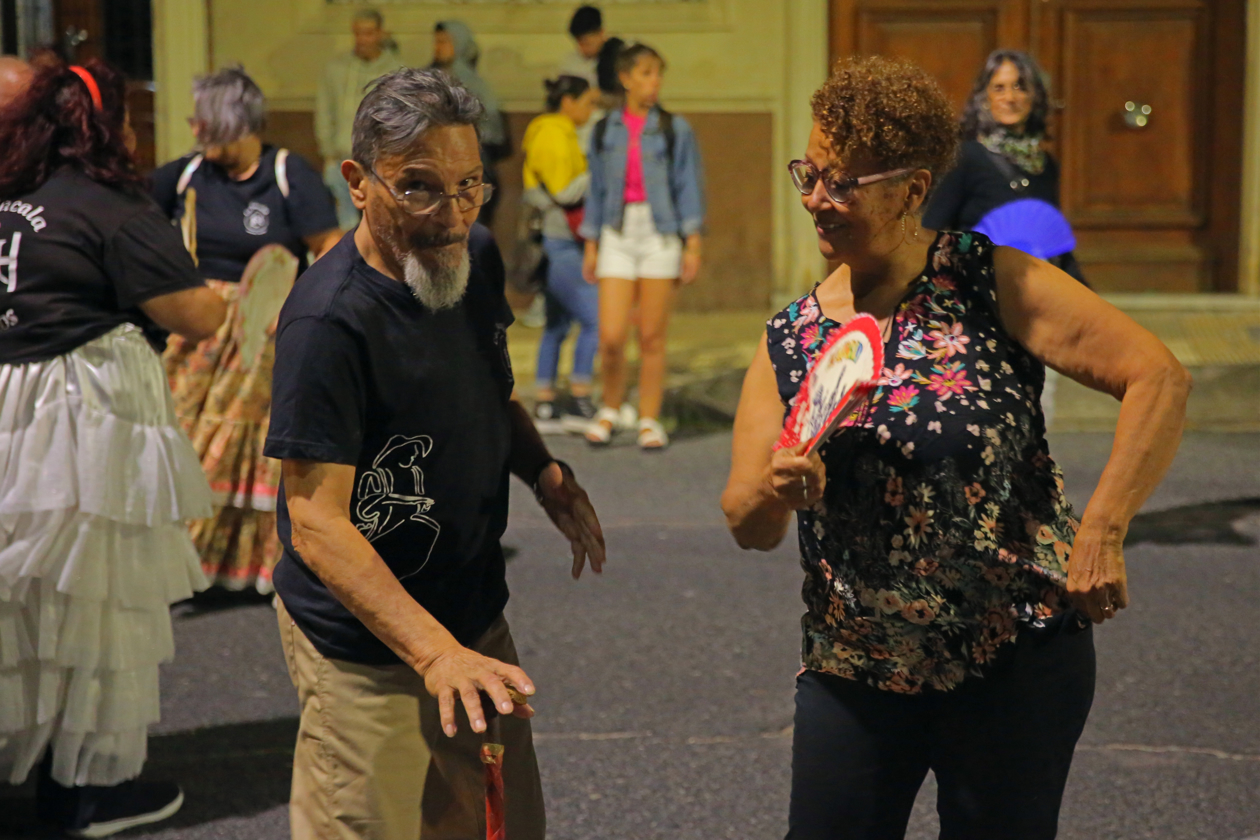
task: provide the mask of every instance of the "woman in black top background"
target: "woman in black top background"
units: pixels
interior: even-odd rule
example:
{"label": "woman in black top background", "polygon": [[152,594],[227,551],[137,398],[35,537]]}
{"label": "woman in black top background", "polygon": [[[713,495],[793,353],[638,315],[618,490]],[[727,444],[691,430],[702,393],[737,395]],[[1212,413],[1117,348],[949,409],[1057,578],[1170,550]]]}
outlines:
{"label": "woman in black top background", "polygon": [[100,60],[72,67],[50,57],[40,60],[25,89],[0,107],[0,356],[0,606],[0,779],[19,785],[36,769],[38,815],[57,828],[95,837],[170,816],[183,801],[175,784],[134,781],[145,761],[147,726],[159,719],[158,665],[174,654],[168,606],[206,585],[183,520],[209,513],[209,491],[193,449],[178,427],[160,356],[169,329],[194,341],[212,335],[224,317],[224,303],[202,283],[176,232],[144,192],[130,152],[135,142],[125,116],[125,79]]}
{"label": "woman in black top background", "polygon": [[[1019,199],[1038,199],[1058,208],[1060,203],[1059,164],[1043,146],[1046,139],[1049,98],[1042,70],[1028,53],[1001,49],[990,54],[977,78],[961,121],[961,144],[958,163],[937,185],[923,217],[924,227],[940,230],[972,230],[993,210]],[[1050,262],[1083,283],[1084,277],[1071,250],[1051,258]]]}

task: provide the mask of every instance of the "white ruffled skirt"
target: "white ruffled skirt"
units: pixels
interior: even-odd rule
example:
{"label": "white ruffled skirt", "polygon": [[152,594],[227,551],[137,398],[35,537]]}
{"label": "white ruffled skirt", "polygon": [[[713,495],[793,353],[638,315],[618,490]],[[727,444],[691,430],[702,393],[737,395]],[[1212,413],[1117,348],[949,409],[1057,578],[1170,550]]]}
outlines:
{"label": "white ruffled skirt", "polygon": [[196,454],[177,422],[162,362],[137,327],[127,324],[62,356],[43,362],[0,366],[0,778],[19,785],[51,744],[54,780],[64,785],[113,785],[139,775],[146,756],[147,727],[159,718],[158,664],[174,655],[169,606],[207,585],[184,521],[211,514],[211,495]]}

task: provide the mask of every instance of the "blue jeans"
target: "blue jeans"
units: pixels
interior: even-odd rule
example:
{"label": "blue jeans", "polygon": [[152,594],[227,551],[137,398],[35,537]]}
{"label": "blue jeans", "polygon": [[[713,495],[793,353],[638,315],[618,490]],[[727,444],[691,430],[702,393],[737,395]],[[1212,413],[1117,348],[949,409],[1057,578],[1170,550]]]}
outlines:
{"label": "blue jeans", "polygon": [[536,383],[547,388],[554,384],[558,370],[560,349],[574,320],[579,323],[580,329],[575,348],[571,382],[585,383],[590,381],[599,341],[598,312],[598,287],[585,281],[582,276],[583,245],[575,241],[545,238],[543,247],[549,262],[545,292],[546,306],[546,325],[539,347],[536,368]]}

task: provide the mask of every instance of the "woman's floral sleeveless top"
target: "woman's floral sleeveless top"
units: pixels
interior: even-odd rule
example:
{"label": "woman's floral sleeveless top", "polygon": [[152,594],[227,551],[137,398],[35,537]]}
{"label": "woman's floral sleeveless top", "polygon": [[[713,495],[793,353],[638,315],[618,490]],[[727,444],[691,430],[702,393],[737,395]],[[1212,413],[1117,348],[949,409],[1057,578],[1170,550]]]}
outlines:
{"label": "woman's floral sleeveless top", "polygon": [[[1014,640],[1021,622],[1036,626],[1065,608],[1066,565],[1078,524],[1064,495],[1061,473],[1049,456],[1039,401],[1045,368],[1005,332],[998,318],[991,240],[978,234],[942,232],[933,244],[924,273],[912,285],[894,316],[881,385],[821,450],[828,481],[822,501],[798,514],[800,548],[805,575],[804,667],[860,680],[878,688],[906,693],[956,688],[968,674],[982,674],[1001,646]],[[824,317],[812,291],[767,322],[768,346],[781,398],[789,409],[816,354],[831,330],[843,325]]]}

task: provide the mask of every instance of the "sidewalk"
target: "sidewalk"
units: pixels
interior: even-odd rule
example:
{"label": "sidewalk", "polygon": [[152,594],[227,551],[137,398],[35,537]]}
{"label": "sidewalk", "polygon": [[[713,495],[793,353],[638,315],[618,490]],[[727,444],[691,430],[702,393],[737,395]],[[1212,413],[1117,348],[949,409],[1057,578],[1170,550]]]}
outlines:
{"label": "sidewalk", "polygon": [[[1220,431],[1260,431],[1260,300],[1224,295],[1176,295],[1126,294],[1106,298],[1159,337],[1194,375],[1195,384],[1188,407],[1188,429]],[[731,422],[737,402],[742,375],[757,346],[770,312],[720,312],[716,313],[677,313],[671,321],[668,355],[667,425],[706,426]],[[1120,410],[1118,401],[1066,379],[1059,380],[1054,431],[1108,431],[1113,429]],[[509,330],[509,345],[520,396],[530,401],[534,390],[533,374],[540,331],[516,324]],[[567,341],[560,370],[570,369],[573,341]],[[632,367],[637,367],[637,348],[632,341],[628,354]]]}

